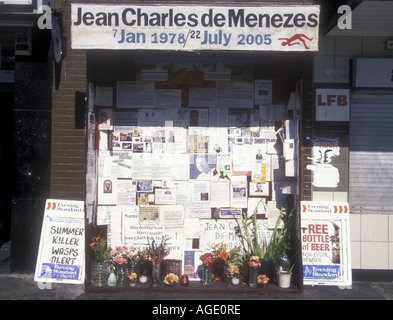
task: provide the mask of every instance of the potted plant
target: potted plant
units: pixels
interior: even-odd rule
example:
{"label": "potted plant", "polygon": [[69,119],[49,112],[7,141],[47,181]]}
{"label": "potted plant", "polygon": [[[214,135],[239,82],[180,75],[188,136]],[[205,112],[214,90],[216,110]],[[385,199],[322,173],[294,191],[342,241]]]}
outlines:
{"label": "potted plant", "polygon": [[274,236],[274,245],[273,258],[277,275],[277,280],[280,287],[285,288],[289,288],[291,279],[292,271],[294,265],[290,263],[290,258],[292,248],[291,243],[291,230],[294,222],[295,210],[291,210],[288,215],[283,207],[280,213],[279,221],[278,222],[282,223],[282,227],[280,229],[276,228]]}
{"label": "potted plant", "polygon": [[241,252],[241,247],[237,246],[236,246],[229,251],[229,255],[225,263],[224,270],[224,281],[231,284],[238,285],[239,283],[240,267],[242,266],[243,262],[243,256]]}
{"label": "potted plant", "polygon": [[290,288],[291,284],[291,280],[292,272],[293,265],[287,270],[282,269],[277,271],[277,280],[279,287],[284,288]]}

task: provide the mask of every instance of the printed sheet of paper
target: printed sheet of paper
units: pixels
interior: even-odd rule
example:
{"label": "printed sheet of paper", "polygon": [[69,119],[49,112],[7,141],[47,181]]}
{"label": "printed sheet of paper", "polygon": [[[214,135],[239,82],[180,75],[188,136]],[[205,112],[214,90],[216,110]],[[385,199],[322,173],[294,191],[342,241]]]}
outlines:
{"label": "printed sheet of paper", "polygon": [[117,188],[118,192],[117,199],[117,205],[135,205],[136,201],[136,186],[132,179],[118,179],[117,182]]}
{"label": "printed sheet of paper", "polygon": [[237,208],[247,208],[247,182],[245,181],[233,181],[232,184],[232,190],[231,196],[232,194],[231,201],[231,206]]}
{"label": "printed sheet of paper", "polygon": [[184,219],[184,207],[182,206],[177,205],[173,206],[162,206],[160,210],[160,214],[162,215],[163,222],[165,226],[165,230],[167,231],[178,232],[183,229]]}
{"label": "printed sheet of paper", "polygon": [[251,171],[251,166],[250,153],[251,147],[249,144],[237,145],[236,144],[232,146],[233,150],[233,171],[238,172],[247,172]]}
{"label": "printed sheet of paper", "polygon": [[229,207],[231,203],[231,193],[230,189],[231,185],[229,180],[227,181],[211,181],[210,188],[211,186],[211,198],[210,203],[212,208],[221,207]]}
{"label": "printed sheet of paper", "polygon": [[[155,191],[155,204],[169,205],[173,205],[176,204],[176,190],[171,188],[167,188],[159,189],[156,188]],[[165,206],[161,207],[164,208],[165,208]]]}
{"label": "printed sheet of paper", "polygon": [[133,178],[136,179],[144,180],[145,179],[150,180],[152,177],[152,154],[145,153],[141,153],[139,154],[134,154],[133,157]]}

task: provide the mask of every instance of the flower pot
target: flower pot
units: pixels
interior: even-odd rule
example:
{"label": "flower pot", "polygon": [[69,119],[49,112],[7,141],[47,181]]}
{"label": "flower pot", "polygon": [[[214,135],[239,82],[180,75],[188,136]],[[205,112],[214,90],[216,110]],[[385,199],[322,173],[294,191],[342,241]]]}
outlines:
{"label": "flower pot", "polygon": [[139,277],[139,281],[141,284],[145,284],[147,281],[147,276],[146,275],[142,275]]}
{"label": "flower pot", "polygon": [[278,273],[277,274],[278,284],[280,288],[290,288],[291,282],[291,275],[293,274],[286,272],[280,272]]}
{"label": "flower pot", "polygon": [[231,277],[231,281],[232,285],[236,286],[239,285],[240,281],[240,279],[236,277],[233,277],[232,279]]}

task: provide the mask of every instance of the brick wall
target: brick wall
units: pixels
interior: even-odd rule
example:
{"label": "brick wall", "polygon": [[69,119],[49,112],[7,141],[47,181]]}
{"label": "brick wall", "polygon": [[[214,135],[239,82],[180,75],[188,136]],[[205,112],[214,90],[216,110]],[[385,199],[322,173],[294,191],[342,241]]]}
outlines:
{"label": "brick wall", "polygon": [[[61,80],[60,85],[58,90],[54,90],[52,97],[52,137],[51,160],[51,198],[65,199],[83,200],[85,191],[85,130],[76,128],[75,95],[78,92],[86,92],[87,83],[86,76],[86,52],[81,50],[71,50],[70,17],[70,4],[68,1],[63,12],[64,33],[67,40],[67,57],[62,61]],[[60,8],[64,1],[56,1],[56,8]]]}

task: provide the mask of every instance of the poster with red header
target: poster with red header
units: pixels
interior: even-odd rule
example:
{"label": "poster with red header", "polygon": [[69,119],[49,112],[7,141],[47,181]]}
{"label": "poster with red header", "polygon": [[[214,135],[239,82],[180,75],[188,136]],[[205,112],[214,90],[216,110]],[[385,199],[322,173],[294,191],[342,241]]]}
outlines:
{"label": "poster with red header", "polygon": [[76,284],[83,284],[85,275],[85,210],[83,201],[49,199],[46,202],[42,226],[39,250],[37,258],[34,279],[37,282],[56,282]]}
{"label": "poster with red header", "polygon": [[352,282],[350,254],[349,213],[349,204],[345,202],[325,202],[301,201],[301,235],[302,251],[303,273],[303,281],[305,285],[336,285],[346,287],[351,286]]}

